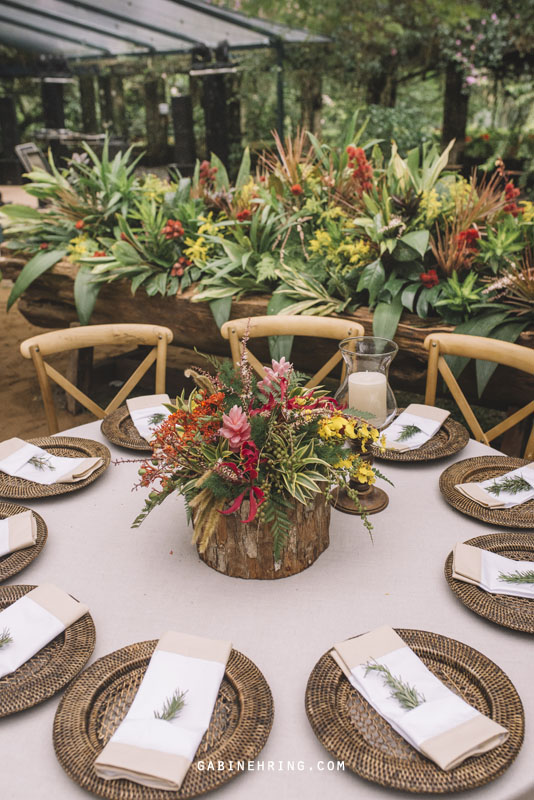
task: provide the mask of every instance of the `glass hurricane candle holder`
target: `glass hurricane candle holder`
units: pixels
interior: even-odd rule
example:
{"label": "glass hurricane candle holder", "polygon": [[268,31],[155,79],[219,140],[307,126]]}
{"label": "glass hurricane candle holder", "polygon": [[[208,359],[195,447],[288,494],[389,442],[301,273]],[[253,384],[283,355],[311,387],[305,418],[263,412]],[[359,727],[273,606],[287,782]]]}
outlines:
{"label": "glass hurricane candle holder", "polygon": [[[396,400],[388,380],[389,367],[398,350],[398,346],[394,341],[380,337],[365,336],[348,338],[340,342],[339,346],[346,368],[345,378],[335,396],[337,401],[380,430],[387,426],[395,417],[397,410]],[[378,513],[387,507],[389,500],[387,493],[383,490],[367,483],[361,483],[355,475],[350,479],[349,486],[353,493],[357,492],[358,502],[351,498],[347,491],[339,491],[333,506],[343,512],[357,515]],[[371,466],[373,462],[372,454],[362,452],[358,441],[348,440],[349,448],[358,455],[363,463]]]}

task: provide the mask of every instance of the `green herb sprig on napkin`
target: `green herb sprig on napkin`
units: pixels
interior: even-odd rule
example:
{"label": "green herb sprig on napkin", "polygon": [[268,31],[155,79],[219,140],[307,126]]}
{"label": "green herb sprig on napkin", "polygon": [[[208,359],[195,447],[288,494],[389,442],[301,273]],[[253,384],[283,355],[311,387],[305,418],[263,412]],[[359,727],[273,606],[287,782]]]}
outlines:
{"label": "green herb sprig on napkin", "polygon": [[492,494],[499,496],[501,492],[513,495],[523,491],[528,491],[533,488],[520,474],[512,477],[507,477],[499,482],[495,480],[493,484],[487,487],[486,490]]}
{"label": "green herb sprig on napkin", "polygon": [[13,642],[13,639],[8,628],[4,628],[0,634],[0,648],[4,647]]}
{"label": "green herb sprig on napkin", "polygon": [[167,721],[171,721],[179,715],[185,705],[185,695],[187,694],[187,690],[181,692],[178,688],[171,697],[166,699],[160,711],[154,711],[154,717],[157,719],[161,719]]}
{"label": "green herb sprig on napkin", "polygon": [[412,686],[393,675],[388,667],[373,661],[365,664],[365,676],[370,671],[375,671],[381,673],[384,681],[391,690],[391,694],[399,703],[403,707],[409,710],[413,709],[426,702],[424,696],[421,694]]}
{"label": "green herb sprig on napkin", "polygon": [[534,584],[534,570],[523,570],[525,571],[516,570],[515,572],[507,573],[499,572],[499,578],[503,581],[511,583],[519,583]]}
{"label": "green herb sprig on napkin", "polygon": [[403,426],[400,434],[395,441],[402,442],[406,441],[419,433],[424,432],[417,426],[412,424],[408,424]]}

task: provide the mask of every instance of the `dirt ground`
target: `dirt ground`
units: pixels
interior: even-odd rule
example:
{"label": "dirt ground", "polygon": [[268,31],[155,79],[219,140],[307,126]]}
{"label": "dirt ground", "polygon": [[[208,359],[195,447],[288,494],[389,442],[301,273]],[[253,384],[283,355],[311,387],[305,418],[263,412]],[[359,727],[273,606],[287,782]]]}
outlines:
{"label": "dirt ground", "polygon": [[[19,351],[20,342],[29,337],[46,331],[30,324],[18,310],[17,305],[6,313],[6,302],[11,289],[11,282],[5,280],[0,283],[0,393],[1,423],[0,440],[14,436],[24,438],[48,435],[48,431],[38,383],[33,363],[23,358]],[[94,416],[87,411],[75,416],[60,408],[62,397],[57,397],[56,405],[60,430],[94,420]]]}

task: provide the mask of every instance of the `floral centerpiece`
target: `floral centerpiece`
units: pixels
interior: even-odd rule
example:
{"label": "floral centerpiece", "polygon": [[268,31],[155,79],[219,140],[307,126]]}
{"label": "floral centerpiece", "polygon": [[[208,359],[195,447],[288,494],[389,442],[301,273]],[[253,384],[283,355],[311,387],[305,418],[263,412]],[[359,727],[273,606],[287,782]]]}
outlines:
{"label": "floral centerpiece", "polygon": [[[327,508],[337,489],[344,488],[358,503],[358,493],[347,485],[350,476],[363,486],[374,482],[379,472],[366,461],[367,446],[379,439],[379,432],[368,423],[344,409],[321,388],[306,389],[301,378],[284,358],[265,369],[265,378],[258,380],[244,356],[237,370],[229,362],[218,365],[217,377],[196,374],[197,387],[187,399],[182,393],[169,417],[156,429],[152,442],[153,454],[140,467],[140,486],[152,488],[143,510],[133,524],[138,526],[150,511],[174,491],[182,494],[194,523],[194,540],[202,557],[222,521],[234,514],[243,528],[266,529],[271,540],[271,557],[278,563],[287,544],[294,521],[294,506],[306,507],[318,501]],[[347,439],[359,444],[357,448],[347,448]],[[371,531],[370,522],[363,516],[364,525]]]}

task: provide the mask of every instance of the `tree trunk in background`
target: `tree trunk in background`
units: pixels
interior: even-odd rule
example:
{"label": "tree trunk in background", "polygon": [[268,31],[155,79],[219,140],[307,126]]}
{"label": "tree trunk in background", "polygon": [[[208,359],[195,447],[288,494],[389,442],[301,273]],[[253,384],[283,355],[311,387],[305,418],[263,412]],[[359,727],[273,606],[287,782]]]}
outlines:
{"label": "tree trunk in background", "polygon": [[144,84],[145,97],[147,142],[146,159],[148,164],[152,166],[164,164],[168,162],[168,142],[167,137],[168,115],[160,114],[159,104],[165,102],[165,82],[160,76],[148,76]]}
{"label": "tree trunk in background", "polygon": [[114,133],[122,139],[128,142],[128,128],[124,96],[123,81],[121,75],[111,75],[110,80],[110,86],[112,102],[113,127]]}
{"label": "tree trunk in background", "polygon": [[101,115],[101,125],[106,131],[113,128],[113,119],[114,115],[113,108],[113,100],[111,86],[111,75],[98,75],[99,94]]}
{"label": "tree trunk in background", "polygon": [[443,120],[442,144],[444,148],[452,139],[456,140],[449,157],[449,163],[458,164],[462,162],[465,140],[468,110],[469,95],[463,91],[463,77],[455,63],[449,62],[446,69]]}
{"label": "tree trunk in background", "polygon": [[228,164],[229,150],[228,114],[226,98],[225,74],[215,74],[201,77],[203,89],[202,100],[205,121],[207,157],[214,153],[218,156],[225,166]]}
{"label": "tree trunk in background", "polygon": [[390,107],[394,107],[396,102],[397,88],[397,58],[382,59],[380,71],[371,77],[367,85],[367,104],[380,105]]}
{"label": "tree trunk in background", "polygon": [[300,98],[301,114],[300,125],[303,130],[308,130],[317,135],[320,133],[321,125],[322,99],[322,77],[320,72],[312,69],[298,73],[298,78],[300,89]]}
{"label": "tree trunk in background", "polygon": [[195,158],[195,144],[193,118],[192,103],[192,99],[190,95],[179,95],[171,98],[171,108],[175,142],[174,147],[174,159],[183,175],[189,176],[193,174]]}
{"label": "tree trunk in background", "polygon": [[232,74],[226,74],[225,79],[226,86],[227,108],[228,141],[229,153],[229,171],[232,179],[236,176],[241,160],[243,148],[241,122],[240,83],[239,76]]}
{"label": "tree trunk in background", "polygon": [[97,120],[96,97],[95,84],[93,75],[83,75],[79,76],[79,83],[80,99],[82,119],[82,129],[84,133],[96,133],[98,129]]}
{"label": "tree trunk in background", "polygon": [[[65,128],[64,106],[64,84],[45,80],[41,81],[41,91],[44,125],[45,128],[58,130]],[[52,138],[49,142],[49,147],[52,152],[54,159],[57,161],[62,154],[62,149],[58,138]]]}

